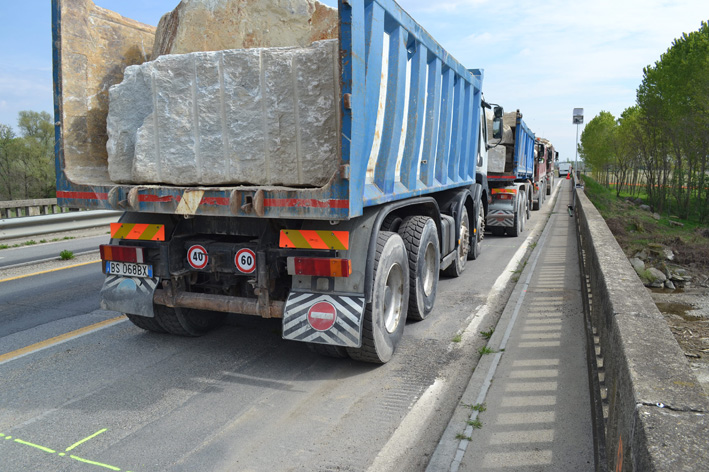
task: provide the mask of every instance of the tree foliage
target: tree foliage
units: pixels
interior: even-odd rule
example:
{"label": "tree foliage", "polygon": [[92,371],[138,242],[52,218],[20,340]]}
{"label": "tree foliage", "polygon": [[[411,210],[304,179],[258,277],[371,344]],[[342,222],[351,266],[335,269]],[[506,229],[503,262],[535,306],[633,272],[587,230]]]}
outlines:
{"label": "tree foliage", "polygon": [[702,22],[699,30],[677,38],[657,62],[643,69],[643,79],[637,91],[636,105],[625,110],[619,119],[615,120],[610,113],[602,112],[587,125],[581,140],[581,153],[597,174],[597,179],[609,185],[616,185],[619,194],[624,187],[633,193],[638,185],[643,185],[650,204],[658,212],[670,212],[684,218],[696,218],[703,222],[709,220],[709,181],[708,177],[709,137],[709,24]]}
{"label": "tree foliage", "polygon": [[54,145],[54,128],[49,112],[20,111],[17,126],[19,133],[19,137],[9,125],[0,124],[0,200],[9,200],[43,198],[55,197]]}

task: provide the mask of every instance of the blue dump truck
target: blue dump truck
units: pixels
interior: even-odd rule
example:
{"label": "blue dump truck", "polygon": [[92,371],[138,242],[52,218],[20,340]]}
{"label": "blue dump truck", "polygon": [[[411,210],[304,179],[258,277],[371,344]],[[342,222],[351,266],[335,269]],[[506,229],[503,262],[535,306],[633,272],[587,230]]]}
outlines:
{"label": "blue dump truck", "polygon": [[[491,145],[486,165],[481,165],[478,171],[478,181],[481,182],[490,200],[486,214],[486,229],[495,235],[517,236],[523,231],[533,205],[535,182],[535,136],[525,123],[519,110],[502,116],[499,107],[495,120],[491,120],[491,134],[488,141]],[[542,196],[538,196],[539,202],[543,202]],[[541,204],[537,202],[535,210]],[[539,195],[546,192],[538,192]]]}
{"label": "blue dump truck", "polygon": [[[335,169],[323,186],[287,186],[274,184],[184,185],[113,181],[107,169],[106,103],[109,86],[119,83],[127,66],[144,62],[155,29],[94,6],[89,0],[52,0],[56,138],[57,199],[63,207],[124,210],[121,221],[111,226],[111,243],[100,247],[105,281],[100,295],[102,308],[122,312],[140,329],[196,337],[219,325],[227,312],[282,319],[282,337],[303,342],[320,355],[380,363],[390,360],[402,336],[406,320],[425,320],[434,306],[440,273],[456,278],[480,252],[487,201],[483,199],[484,184],[475,180],[480,168],[475,164],[487,161],[485,104],[482,98],[483,71],[465,69],[393,0],[340,0],[339,9],[337,124],[337,145],[329,156]],[[503,177],[488,175],[495,209],[501,199],[496,191]],[[510,203],[526,210],[514,195]]]}

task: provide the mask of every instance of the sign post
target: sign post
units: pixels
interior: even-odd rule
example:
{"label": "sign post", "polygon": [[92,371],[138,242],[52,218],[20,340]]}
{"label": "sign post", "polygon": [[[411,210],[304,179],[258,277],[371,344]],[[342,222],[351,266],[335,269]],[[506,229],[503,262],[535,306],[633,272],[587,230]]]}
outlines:
{"label": "sign post", "polygon": [[577,125],[576,141],[575,156],[575,160],[574,171],[576,172],[575,176],[578,184],[578,139],[579,125],[583,124],[583,112],[584,112],[583,108],[574,108],[573,111],[572,123]]}

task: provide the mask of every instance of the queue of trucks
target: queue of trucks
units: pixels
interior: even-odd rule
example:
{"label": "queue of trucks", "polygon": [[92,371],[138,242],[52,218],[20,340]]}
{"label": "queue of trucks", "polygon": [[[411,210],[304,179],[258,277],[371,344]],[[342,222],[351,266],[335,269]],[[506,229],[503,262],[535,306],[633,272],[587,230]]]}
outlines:
{"label": "queue of trucks", "polygon": [[[63,207],[124,210],[122,219],[111,227],[111,242],[100,247],[105,282],[101,291],[101,307],[124,313],[136,325],[144,330],[196,337],[219,325],[227,312],[282,319],[283,339],[305,342],[317,354],[378,363],[390,361],[408,320],[424,321],[433,310],[440,273],[455,278],[481,253],[484,234],[519,236],[532,210],[540,209],[552,189],[557,152],[548,140],[534,136],[519,111],[509,114],[483,99],[483,70],[464,68],[393,0],[339,0],[339,47],[338,145],[330,155],[336,169],[325,185],[291,187],[274,184],[178,185],[115,182],[108,177],[106,156],[95,150],[106,142],[105,130],[94,124],[95,113],[77,108],[77,94],[99,95],[107,89],[105,76],[92,81],[78,64],[75,51],[105,41],[89,58],[109,71],[124,66],[125,51],[135,51],[150,33],[140,24],[103,12],[91,12],[93,25],[104,20],[113,33],[94,38],[81,17],[89,0],[52,0],[57,179],[57,198]],[[492,168],[488,156],[497,150],[501,160]],[[510,138],[503,144],[507,116]]]}

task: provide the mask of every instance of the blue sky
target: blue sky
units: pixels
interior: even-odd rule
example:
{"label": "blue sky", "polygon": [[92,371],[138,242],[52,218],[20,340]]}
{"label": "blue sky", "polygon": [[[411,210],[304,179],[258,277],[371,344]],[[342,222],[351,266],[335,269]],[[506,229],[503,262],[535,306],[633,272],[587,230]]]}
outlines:
{"label": "blue sky", "polygon": [[[574,159],[576,128],[571,122],[573,108],[584,107],[586,123],[603,109],[617,116],[635,102],[635,92],[642,79],[642,68],[655,62],[682,33],[698,30],[701,21],[709,19],[709,0],[605,0],[583,1],[555,0],[400,0],[400,4],[445,48],[467,68],[485,69],[483,88],[487,100],[503,105],[508,111],[520,108],[528,125],[537,135],[546,137],[556,144],[562,159]],[[51,14],[49,0],[0,0],[0,123],[15,127],[19,110],[46,111],[52,113]],[[147,24],[156,25],[162,15],[177,6],[178,0],[96,0],[98,5]],[[336,6],[336,0],[324,0],[327,5]]]}

